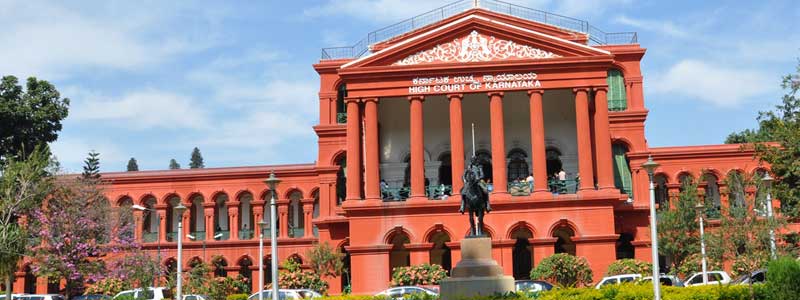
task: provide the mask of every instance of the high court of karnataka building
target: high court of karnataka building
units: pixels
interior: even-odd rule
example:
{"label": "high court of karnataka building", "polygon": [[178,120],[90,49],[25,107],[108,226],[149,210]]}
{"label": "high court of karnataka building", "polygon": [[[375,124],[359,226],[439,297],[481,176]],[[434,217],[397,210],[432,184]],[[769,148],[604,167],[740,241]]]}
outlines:
{"label": "high court of karnataka building", "polygon": [[[467,218],[459,213],[461,176],[468,160],[475,155],[493,189],[490,196],[492,211],[485,217],[485,230],[492,240],[494,258],[509,275],[522,279],[544,258],[557,252],[586,257],[597,281],[616,258],[633,258],[650,261],[648,173],[641,167],[649,156],[661,164],[654,177],[657,205],[666,205],[678,196],[680,182],[689,176],[698,179],[702,196],[711,197],[718,207],[727,203],[728,196],[723,178],[730,172],[752,173],[765,171],[751,152],[742,150],[739,145],[649,147],[645,136],[646,108],[640,64],[646,50],[637,43],[636,32],[608,33],[580,20],[490,0],[457,2],[372,33],[353,47],[323,49],[321,60],[312,65],[319,75],[319,123],[312,128],[319,138],[317,162],[304,164],[109,173],[101,174],[109,183],[106,196],[118,206],[142,205],[156,212],[136,211],[136,238],[168,268],[176,266],[176,239],[183,239],[185,266],[220,255],[221,276],[246,275],[257,289],[259,258],[268,273],[271,254],[281,261],[292,258],[307,265],[306,252],[315,243],[328,243],[344,252],[351,278],[330,278],[330,293],[338,293],[350,282],[353,293],[371,293],[387,288],[392,267],[434,262],[448,269],[460,260],[459,242],[469,232]],[[277,197],[278,227],[263,231],[277,230],[278,253],[269,253],[270,240],[265,240],[265,257],[258,257],[258,220],[269,220],[269,199],[274,192]],[[47,284],[24,270],[19,271],[14,291],[43,292]],[[191,209],[184,215],[184,232],[177,232],[177,220],[172,208],[180,202]],[[283,181],[271,192],[264,181],[272,170]],[[532,174],[533,183],[524,181]]]}

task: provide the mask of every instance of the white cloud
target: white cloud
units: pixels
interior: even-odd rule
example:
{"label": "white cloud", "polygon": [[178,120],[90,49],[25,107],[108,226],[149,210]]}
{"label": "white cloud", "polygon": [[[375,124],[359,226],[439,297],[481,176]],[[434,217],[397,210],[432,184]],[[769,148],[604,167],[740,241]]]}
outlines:
{"label": "white cloud", "polygon": [[98,141],[94,138],[90,141],[78,138],[74,138],[62,135],[56,142],[51,143],[51,150],[67,173],[78,173],[82,171],[80,167],[90,151],[94,150],[100,154],[100,163],[101,171],[115,171],[121,169],[130,157],[123,156],[121,148],[111,143],[104,141]]}
{"label": "white cloud", "polygon": [[0,46],[0,58],[0,70],[7,74],[14,74],[20,77],[35,76],[54,79],[74,76],[76,70],[95,67],[104,70],[136,70],[159,63],[176,54],[207,47],[211,41],[210,34],[201,39],[175,33],[165,15],[172,10],[167,9],[143,8],[147,5],[127,7],[125,3],[92,4],[87,2],[85,7],[69,7],[69,3],[53,2],[45,3],[36,1],[12,2],[0,4]]}
{"label": "white cloud", "polygon": [[643,20],[631,18],[623,15],[616,18],[615,21],[621,24],[635,27],[641,29],[667,35],[673,37],[678,37],[682,38],[689,37],[689,34],[682,28],[669,21]]}
{"label": "white cloud", "polygon": [[170,92],[152,89],[146,89],[126,94],[117,98],[100,95],[95,93],[78,91],[74,88],[69,88],[65,94],[70,95],[73,99],[70,119],[76,121],[102,121],[112,126],[136,129],[169,128],[191,128],[196,129],[208,127],[208,113],[200,107],[204,106],[190,97]]}
{"label": "white cloud", "polygon": [[776,78],[758,70],[741,68],[719,65],[698,60],[687,59],[679,62],[671,67],[667,72],[648,81],[648,89],[655,93],[668,94],[676,97],[669,97],[674,100],[678,96],[682,96],[706,102],[719,107],[734,107],[753,100],[754,97],[768,93],[774,90],[777,85]]}

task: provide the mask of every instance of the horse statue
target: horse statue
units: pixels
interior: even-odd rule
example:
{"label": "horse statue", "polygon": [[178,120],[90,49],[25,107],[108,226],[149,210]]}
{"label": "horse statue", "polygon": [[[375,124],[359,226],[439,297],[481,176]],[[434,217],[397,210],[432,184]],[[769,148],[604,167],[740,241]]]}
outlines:
{"label": "horse statue", "polygon": [[[489,203],[488,190],[486,184],[482,182],[483,174],[481,166],[478,161],[477,157],[472,156],[468,168],[466,168],[462,177],[464,185],[461,191],[461,204],[459,212],[463,214],[466,208],[469,212],[470,232],[470,236],[483,236],[483,218],[485,213],[492,211]],[[475,223],[475,216],[477,216],[478,222],[477,227]]]}

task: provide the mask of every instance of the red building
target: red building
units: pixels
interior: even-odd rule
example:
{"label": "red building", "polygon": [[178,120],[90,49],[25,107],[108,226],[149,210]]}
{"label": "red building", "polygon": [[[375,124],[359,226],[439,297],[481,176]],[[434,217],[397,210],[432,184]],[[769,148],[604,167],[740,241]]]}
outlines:
{"label": "red building", "polygon": [[[560,251],[588,258],[597,280],[617,257],[650,260],[648,174],[640,167],[649,155],[661,164],[655,177],[658,203],[666,203],[678,193],[679,183],[688,176],[700,179],[701,189],[719,205],[727,203],[727,193],[722,178],[730,172],[754,173],[763,170],[752,154],[736,145],[673,147],[648,147],[644,131],[647,116],[640,63],[645,53],[633,33],[606,33],[580,20],[488,0],[475,7],[474,1],[461,1],[369,34],[354,47],[323,49],[321,61],[313,65],[320,75],[318,141],[318,159],[310,164],[109,173],[101,175],[111,183],[106,196],[118,206],[136,204],[155,209],[158,213],[136,212],[136,236],[168,266],[174,268],[177,239],[183,238],[185,264],[221,254],[227,275],[240,274],[258,279],[258,259],[263,259],[267,270],[272,254],[305,262],[305,252],[315,242],[327,242],[346,253],[354,293],[372,293],[388,287],[391,267],[431,262],[448,268],[460,259],[459,242],[468,232],[467,218],[459,213],[461,178],[466,161],[475,154],[493,188],[490,199],[494,210],[486,216],[486,229],[493,241],[493,255],[508,274],[522,279],[544,258]],[[272,170],[282,181],[277,190],[279,227],[264,230],[278,230],[278,254],[269,253],[269,241],[265,241],[266,257],[258,258],[257,220],[269,219],[268,201],[272,193],[263,182]],[[24,268],[14,286],[15,292],[45,292],[46,281],[37,280]],[[180,203],[192,208],[184,216],[184,232],[179,233],[172,207]],[[331,293],[338,293],[347,279],[330,279]]]}

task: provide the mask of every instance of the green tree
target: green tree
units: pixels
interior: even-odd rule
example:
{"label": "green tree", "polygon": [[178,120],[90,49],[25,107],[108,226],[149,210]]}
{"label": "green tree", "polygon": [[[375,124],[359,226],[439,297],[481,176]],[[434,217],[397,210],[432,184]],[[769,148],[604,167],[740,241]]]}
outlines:
{"label": "green tree", "polygon": [[752,147],[755,151],[755,155],[761,160],[770,164],[772,173],[776,179],[773,188],[773,197],[781,200],[781,212],[786,215],[795,217],[800,216],[800,169],[798,165],[800,161],[800,97],[797,96],[800,89],[800,59],[794,74],[785,75],[782,80],[781,87],[787,92],[783,95],[781,104],[775,106],[774,110],[759,112],[757,129],[751,129],[730,134],[726,139],[726,143],[751,143],[744,147]]}
{"label": "green tree", "polygon": [[190,165],[189,165],[191,169],[204,168],[204,164],[202,155],[200,152],[199,148],[195,147],[192,152],[191,155]]}
{"label": "green tree", "polygon": [[169,169],[173,170],[176,169],[180,169],[181,167],[179,163],[174,159],[171,159],[169,165]]}
{"label": "green tree", "polygon": [[592,281],[592,271],[586,259],[587,258],[574,256],[564,253],[558,253],[545,258],[531,271],[530,276],[533,279],[540,279],[549,281],[563,287],[588,286]]}
{"label": "green tree", "polygon": [[139,171],[139,169],[137,161],[135,158],[131,157],[127,165],[127,171]]}
{"label": "green tree", "polygon": [[[18,262],[29,247],[35,246],[33,242],[29,239],[30,235],[25,227],[21,226],[18,221],[21,216],[30,217],[32,211],[39,207],[53,188],[53,178],[48,171],[51,161],[49,157],[49,151],[44,147],[35,147],[31,154],[23,159],[11,155],[0,172],[0,275],[5,281],[5,286],[10,288],[11,282],[15,279],[14,272],[16,271]],[[6,290],[6,299],[11,299],[11,288]]]}
{"label": "green tree", "polygon": [[659,211],[657,215],[658,224],[659,254],[666,256],[672,264],[670,269],[674,272],[678,271],[683,263],[691,254],[699,252],[699,225],[696,217],[695,206],[698,202],[698,194],[697,185],[692,178],[687,177],[682,184],[681,191],[677,200],[671,209],[663,209]]}
{"label": "green tree", "polygon": [[88,153],[88,157],[84,161],[83,171],[82,176],[83,179],[100,179],[99,163],[100,165],[99,158],[99,153],[93,150]]}
{"label": "green tree", "polygon": [[327,242],[315,244],[312,249],[308,250],[306,254],[309,260],[309,265],[313,271],[321,276],[330,276],[334,277],[341,276],[345,270],[343,261],[344,257],[344,254],[330,246],[331,245]]}
{"label": "green tree", "polygon": [[25,89],[19,85],[16,76],[4,76],[0,82],[0,164],[10,157],[20,155],[25,155],[36,147],[56,140],[62,127],[61,121],[67,117],[68,113],[69,99],[61,97],[56,88],[49,82],[32,77],[28,78]]}

